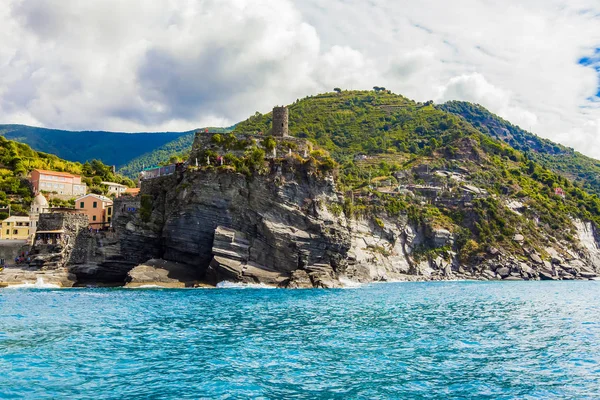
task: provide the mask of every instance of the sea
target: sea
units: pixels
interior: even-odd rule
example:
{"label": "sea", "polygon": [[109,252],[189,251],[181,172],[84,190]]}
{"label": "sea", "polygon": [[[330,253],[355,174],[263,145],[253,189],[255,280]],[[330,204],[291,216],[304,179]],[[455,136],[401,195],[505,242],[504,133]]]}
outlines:
{"label": "sea", "polygon": [[215,289],[172,290],[153,288],[129,289],[57,289],[39,284],[0,290],[0,399],[450,399],[600,399],[600,282],[581,282],[459,282],[374,284],[339,290],[288,290],[230,285]]}

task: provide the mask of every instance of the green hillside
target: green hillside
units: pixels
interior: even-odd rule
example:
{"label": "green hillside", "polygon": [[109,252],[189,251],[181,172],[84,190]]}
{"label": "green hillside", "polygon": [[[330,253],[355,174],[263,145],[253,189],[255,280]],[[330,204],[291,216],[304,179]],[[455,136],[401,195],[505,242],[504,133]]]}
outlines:
{"label": "green hillside", "polygon": [[[389,216],[404,214],[421,223],[428,229],[445,228],[458,234],[457,250],[471,254],[493,245],[516,251],[521,248],[512,238],[517,233],[524,235],[528,245],[542,252],[549,239],[570,242],[575,241],[571,216],[600,223],[600,199],[545,166],[505,143],[482,133],[465,119],[435,106],[430,102],[422,104],[385,91],[346,91],[339,93],[330,93],[302,99],[289,106],[290,118],[290,134],[306,138],[327,150],[341,166],[337,186],[345,193],[353,192],[359,195],[351,202],[347,197],[343,213],[376,217],[382,213]],[[378,182],[387,182],[393,186],[399,184],[432,185],[436,179],[443,198],[427,201],[384,193],[376,188]],[[272,122],[272,114],[257,114],[236,126],[236,132],[269,132]],[[466,183],[485,193],[459,205],[451,199]],[[436,177],[428,171],[446,171],[461,174],[463,182]],[[524,205],[519,213],[507,207],[511,201]],[[565,198],[554,194],[558,187],[565,191]]]}
{"label": "green hillside", "polygon": [[518,127],[490,112],[480,105],[458,101],[451,101],[439,106],[439,109],[453,113],[464,118],[484,134],[503,141],[516,149],[521,151],[529,157],[544,166],[580,184],[591,192],[600,195],[600,161],[593,159],[573,150],[573,149],[540,137]]}
{"label": "green hillside", "polygon": [[70,131],[40,128],[21,125],[0,125],[0,134],[6,138],[27,144],[35,150],[57,155],[58,157],[72,161],[84,162],[99,159],[107,165],[115,165],[118,169],[139,157],[145,155],[155,164],[161,161],[154,160],[150,154],[157,149],[167,145],[178,151],[183,149],[178,147],[177,143],[188,146],[185,140],[190,138],[193,132],[134,133],[108,132],[104,131]]}
{"label": "green hillside", "polygon": [[[5,139],[0,135],[0,220],[5,219],[7,215],[6,208],[10,205],[12,215],[27,215],[32,197],[32,189],[27,178],[27,173],[34,169],[42,169],[67,172],[83,176],[83,180],[91,192],[105,194],[106,188],[99,183],[103,181],[111,181],[134,187],[134,182],[127,178],[113,174],[112,168],[97,160],[93,160],[84,164],[64,160],[54,155],[32,150],[28,145]],[[69,205],[61,201],[55,201],[54,205]]]}

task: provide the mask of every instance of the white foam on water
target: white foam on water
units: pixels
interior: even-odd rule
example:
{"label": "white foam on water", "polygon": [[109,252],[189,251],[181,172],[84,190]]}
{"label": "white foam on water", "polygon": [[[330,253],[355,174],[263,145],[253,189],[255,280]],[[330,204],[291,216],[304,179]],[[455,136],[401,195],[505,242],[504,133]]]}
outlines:
{"label": "white foam on water", "polygon": [[242,283],[238,283],[227,281],[222,281],[217,284],[215,288],[224,289],[276,289],[276,287],[263,284],[254,284]]}
{"label": "white foam on water", "polygon": [[340,276],[339,281],[343,286],[344,289],[357,289],[363,287],[365,284],[355,281],[352,280],[346,277],[341,277]]}
{"label": "white foam on water", "polygon": [[26,283],[15,285],[9,285],[8,288],[17,289],[59,289],[62,287],[60,286],[55,284],[45,283],[42,277],[38,277],[35,283]]}
{"label": "white foam on water", "polygon": [[164,289],[165,287],[158,285],[142,285],[138,286],[134,286],[134,287],[129,286],[125,286],[124,288],[129,289]]}

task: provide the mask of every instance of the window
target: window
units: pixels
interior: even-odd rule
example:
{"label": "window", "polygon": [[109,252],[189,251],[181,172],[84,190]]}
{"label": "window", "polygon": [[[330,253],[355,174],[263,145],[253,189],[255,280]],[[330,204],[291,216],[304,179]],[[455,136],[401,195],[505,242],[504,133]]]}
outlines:
{"label": "window", "polygon": [[6,231],[6,235],[9,235],[10,233],[10,229],[7,229]]}
{"label": "window", "polygon": [[92,218],[93,221],[96,221],[97,220],[97,216],[95,214]]}
{"label": "window", "polygon": [[82,202],[84,201],[80,202],[80,208],[84,208],[84,202]]}
{"label": "window", "polygon": [[112,214],[112,208],[108,208],[107,213],[109,216]]}
{"label": "window", "polygon": [[12,224],[9,222],[7,222],[6,225],[9,226]]}
{"label": "window", "polygon": [[17,229],[14,229],[13,232],[13,234],[17,235],[19,233]]}
{"label": "window", "polygon": [[111,216],[110,218],[109,216],[107,221],[110,223],[111,221]]}
{"label": "window", "polygon": [[93,208],[97,208],[97,202],[93,202]]}

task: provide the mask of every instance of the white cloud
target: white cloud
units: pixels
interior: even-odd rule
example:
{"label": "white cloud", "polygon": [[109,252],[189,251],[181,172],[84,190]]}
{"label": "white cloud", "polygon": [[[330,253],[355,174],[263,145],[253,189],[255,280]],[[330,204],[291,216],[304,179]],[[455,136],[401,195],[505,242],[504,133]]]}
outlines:
{"label": "white cloud", "polygon": [[[600,47],[600,4],[595,0],[539,0],[496,2],[480,0],[459,0],[450,6],[444,0],[364,0],[161,0],[5,0],[0,11],[0,123],[18,122],[68,129],[154,130],[185,130],[205,125],[228,125],[254,113],[338,86],[349,90],[381,85],[419,101],[459,99],[477,102],[505,118],[540,135],[560,141],[590,155],[600,157],[600,101],[592,101],[598,92],[600,60],[593,59],[595,49]],[[587,67],[579,64],[578,59],[591,57]]]}
{"label": "white cloud", "polygon": [[446,86],[440,87],[440,95],[434,100],[441,102],[457,99],[463,100],[479,104],[495,112],[502,117],[523,128],[528,129],[538,123],[538,118],[534,113],[519,107],[515,107],[512,103],[513,95],[509,92],[499,88],[489,83],[484,76],[478,73],[472,73],[458,76],[450,79]]}

